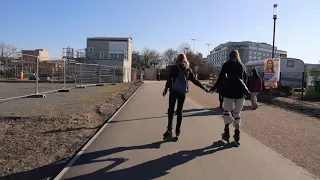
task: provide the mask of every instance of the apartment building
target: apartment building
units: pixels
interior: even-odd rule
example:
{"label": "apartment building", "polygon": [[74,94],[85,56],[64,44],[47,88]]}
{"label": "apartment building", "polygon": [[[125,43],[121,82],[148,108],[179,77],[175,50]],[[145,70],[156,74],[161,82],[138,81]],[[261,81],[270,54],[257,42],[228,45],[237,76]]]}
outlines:
{"label": "apartment building", "polygon": [[[213,49],[210,53],[207,58],[207,63],[212,65],[218,69],[220,69],[224,62],[226,62],[228,58],[229,53],[233,50],[235,49],[239,51],[241,58],[241,59],[244,64],[250,61],[262,60],[263,59],[272,57],[272,45],[266,43],[260,42],[242,41],[244,42],[229,42],[222,44],[219,45]],[[286,57],[287,55],[287,51],[282,50],[278,50],[277,46],[273,49],[275,50],[275,54],[274,56],[275,58],[280,57]]]}

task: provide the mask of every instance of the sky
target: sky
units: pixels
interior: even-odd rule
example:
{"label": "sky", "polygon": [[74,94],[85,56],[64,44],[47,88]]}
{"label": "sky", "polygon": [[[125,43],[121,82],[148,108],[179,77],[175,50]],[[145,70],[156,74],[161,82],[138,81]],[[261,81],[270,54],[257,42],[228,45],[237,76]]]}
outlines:
{"label": "sky", "polygon": [[141,50],[146,47],[163,52],[169,48],[178,48],[181,43],[188,43],[193,46],[191,39],[197,39],[194,44],[195,51],[201,52],[205,57],[208,53],[208,43],[211,51],[217,45],[230,41],[250,41],[272,43],[273,31],[273,4],[278,3],[278,18],[276,22],[276,33],[275,46],[288,52],[288,57],[299,58],[308,63],[318,63],[320,58],[317,54],[320,40],[320,0],[240,0],[160,0],[53,0],[49,1],[37,0],[0,0],[1,23],[0,30],[0,41],[23,49],[33,49],[42,48],[48,50],[51,58],[60,58],[62,54],[62,48],[70,47],[78,49],[86,48],[86,37],[133,37],[133,50]]}

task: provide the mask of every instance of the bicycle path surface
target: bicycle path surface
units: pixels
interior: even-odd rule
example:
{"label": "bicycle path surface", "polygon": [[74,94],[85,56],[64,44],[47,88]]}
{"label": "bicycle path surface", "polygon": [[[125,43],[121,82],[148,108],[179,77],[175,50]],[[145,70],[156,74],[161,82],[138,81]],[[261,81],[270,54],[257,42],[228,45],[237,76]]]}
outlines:
{"label": "bicycle path surface", "polygon": [[[164,82],[146,82],[111,121],[106,127],[75,162],[72,166],[67,168],[61,179],[78,180],[105,180],[148,180],[152,179],[181,180],[209,180],[216,179],[227,180],[231,179],[242,180],[308,180],[317,178],[308,172],[264,145],[243,131],[241,133],[241,147],[235,147],[233,143],[225,144],[220,140],[224,124],[220,112],[205,109],[190,98],[186,98],[183,115],[181,134],[177,142],[162,142],[162,136],[166,129],[167,119],[168,96],[162,97]],[[233,135],[233,128],[230,133]]]}

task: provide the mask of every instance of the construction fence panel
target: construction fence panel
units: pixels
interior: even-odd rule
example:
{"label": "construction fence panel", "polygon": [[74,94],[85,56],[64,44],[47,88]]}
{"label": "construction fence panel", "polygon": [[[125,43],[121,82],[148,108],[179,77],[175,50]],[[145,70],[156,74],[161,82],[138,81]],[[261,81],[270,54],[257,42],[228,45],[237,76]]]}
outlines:
{"label": "construction fence panel", "polygon": [[[68,63],[64,63],[63,61],[59,62],[47,61],[43,61],[45,62],[39,62],[38,70],[39,74],[38,79],[39,77],[39,93],[47,93],[60,90],[61,89],[67,89],[73,87],[74,87],[74,80],[71,80],[71,81],[67,79],[67,75],[65,67],[67,68],[68,67]],[[34,72],[34,76],[30,76],[31,79],[36,80],[36,77]]]}
{"label": "construction fence panel", "polygon": [[76,86],[89,85],[94,84],[98,84],[99,82],[99,65],[95,64],[90,64],[76,63],[74,67],[75,71],[74,75],[76,79],[75,78],[75,82]]}
{"label": "construction fence panel", "polygon": [[123,83],[124,75],[125,75],[124,72],[125,72],[123,67],[114,67],[114,75],[115,83]]}
{"label": "construction fence panel", "polygon": [[100,82],[103,83],[115,83],[116,81],[114,77],[115,77],[116,72],[116,68],[112,66],[107,66],[101,65],[100,68]]}

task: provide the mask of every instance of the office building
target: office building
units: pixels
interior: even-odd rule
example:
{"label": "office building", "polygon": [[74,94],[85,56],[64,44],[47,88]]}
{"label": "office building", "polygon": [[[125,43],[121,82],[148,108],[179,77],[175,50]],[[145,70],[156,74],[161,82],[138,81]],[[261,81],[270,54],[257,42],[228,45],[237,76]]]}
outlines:
{"label": "office building", "polygon": [[[272,56],[272,45],[265,43],[245,41],[241,42],[229,42],[222,44],[221,44],[213,49],[210,53],[207,58],[207,63],[211,65],[212,65],[218,69],[221,69],[223,63],[227,61],[229,53],[233,50],[235,49],[239,51],[241,60],[244,64],[248,62],[249,61],[253,61],[260,60],[273,57]],[[281,57],[286,57],[287,52],[282,50],[278,50],[276,46],[275,49],[275,53],[274,58]]]}
{"label": "office building", "polygon": [[131,82],[131,77],[132,55],[132,37],[92,37],[87,39],[87,43],[86,54],[87,58],[94,62],[98,64],[104,65],[111,66],[123,67],[123,82]]}
{"label": "office building", "polygon": [[39,56],[39,62],[46,61],[50,60],[49,59],[49,52],[43,49],[36,49],[34,50],[22,50],[22,57],[24,61],[32,63],[36,63],[37,61],[37,56]]}

